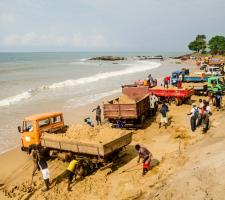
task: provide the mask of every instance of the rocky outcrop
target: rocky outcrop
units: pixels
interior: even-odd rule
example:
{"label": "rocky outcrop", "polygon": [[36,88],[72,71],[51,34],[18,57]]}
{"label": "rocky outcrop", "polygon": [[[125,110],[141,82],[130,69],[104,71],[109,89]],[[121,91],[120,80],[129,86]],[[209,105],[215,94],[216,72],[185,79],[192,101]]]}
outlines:
{"label": "rocky outcrop", "polygon": [[88,59],[91,60],[95,60],[110,61],[125,60],[126,58],[125,57],[111,56],[98,56],[100,57],[95,57]]}

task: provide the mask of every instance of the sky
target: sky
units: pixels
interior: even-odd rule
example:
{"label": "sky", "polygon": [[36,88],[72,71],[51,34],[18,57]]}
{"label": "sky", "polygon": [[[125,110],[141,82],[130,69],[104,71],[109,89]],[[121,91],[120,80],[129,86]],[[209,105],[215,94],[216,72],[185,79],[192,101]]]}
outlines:
{"label": "sky", "polygon": [[133,51],[150,52],[186,51],[188,43],[194,39],[197,34],[204,34],[209,38],[215,35],[225,35],[225,0],[0,0],[0,52],[49,51]]}

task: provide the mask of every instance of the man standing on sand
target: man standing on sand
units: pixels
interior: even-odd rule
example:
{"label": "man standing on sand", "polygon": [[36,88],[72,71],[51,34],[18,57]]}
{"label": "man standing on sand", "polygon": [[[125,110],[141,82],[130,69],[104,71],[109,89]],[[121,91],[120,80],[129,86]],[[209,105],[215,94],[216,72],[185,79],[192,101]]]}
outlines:
{"label": "man standing on sand", "polygon": [[189,115],[191,115],[190,121],[191,125],[191,129],[193,133],[196,129],[196,121],[198,117],[199,113],[199,111],[195,103],[192,104],[192,108],[190,112],[191,113],[186,114]]}
{"label": "man standing on sand", "polygon": [[33,176],[34,176],[37,169],[40,169],[42,173],[42,174],[46,187],[47,188],[41,190],[44,192],[49,190],[50,183],[49,180],[49,172],[47,162],[46,163],[44,152],[40,149],[38,149],[33,155],[34,161],[36,165],[33,172]]}
{"label": "man standing on sand", "polygon": [[92,111],[92,112],[96,111],[96,119],[97,125],[102,125],[101,118],[101,109],[99,105],[98,105],[96,109],[95,107]]}
{"label": "man standing on sand", "polygon": [[218,91],[215,96],[215,101],[217,110],[218,112],[221,106],[222,99],[222,95],[220,91]]}
{"label": "man standing on sand", "polygon": [[166,102],[164,102],[160,110],[161,116],[160,123],[159,124],[159,128],[161,128],[161,125],[165,125],[165,130],[167,128],[168,122],[167,112],[169,112],[168,106],[164,103]]}
{"label": "man standing on sand", "polygon": [[139,157],[137,162],[139,163],[141,158],[143,161],[143,176],[148,172],[150,168],[150,164],[151,162],[152,156],[151,152],[147,149],[143,147],[141,147],[139,144],[135,145],[135,149],[138,151]]}
{"label": "man standing on sand", "polygon": [[157,110],[158,104],[158,97],[156,97],[154,93],[151,93],[150,97],[149,95],[150,105],[150,115],[153,116],[154,116]]}

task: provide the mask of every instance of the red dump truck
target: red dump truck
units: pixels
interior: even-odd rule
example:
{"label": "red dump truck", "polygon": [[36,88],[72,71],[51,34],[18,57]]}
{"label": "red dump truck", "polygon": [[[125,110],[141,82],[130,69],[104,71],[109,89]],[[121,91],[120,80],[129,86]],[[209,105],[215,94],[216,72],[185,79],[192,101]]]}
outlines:
{"label": "red dump truck", "polygon": [[189,104],[192,95],[194,95],[194,91],[193,87],[184,87],[180,88],[174,87],[165,88],[161,86],[155,86],[157,87],[149,88],[149,90],[148,90],[150,94],[152,93],[159,97],[161,101],[162,100],[166,100],[168,102],[176,102],[174,103],[178,106],[185,102],[188,102]]}
{"label": "red dump truck", "polygon": [[103,104],[104,114],[104,118],[109,120],[108,121],[114,124],[115,123],[119,120],[123,121],[127,126],[132,125],[142,125],[146,118],[149,114],[150,108],[150,101],[149,96],[148,94],[141,97],[138,95],[133,98],[133,102],[124,103],[120,103],[118,98],[114,99]]}
{"label": "red dump truck", "polygon": [[193,87],[185,87],[179,88],[171,86],[168,89],[160,86],[156,86],[151,88],[147,86],[128,85],[124,85],[123,87],[122,85],[122,93],[132,98],[134,98],[142,96],[147,94],[151,95],[152,93],[156,95],[161,100],[165,100],[169,102],[175,102],[177,106],[178,105],[181,105],[183,102],[188,101],[189,101],[191,97],[194,93],[194,91]]}

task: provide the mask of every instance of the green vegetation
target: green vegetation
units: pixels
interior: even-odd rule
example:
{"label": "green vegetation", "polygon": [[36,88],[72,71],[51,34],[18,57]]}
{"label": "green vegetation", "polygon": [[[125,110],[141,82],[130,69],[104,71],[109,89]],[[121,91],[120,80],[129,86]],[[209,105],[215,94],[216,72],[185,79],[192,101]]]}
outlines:
{"label": "green vegetation", "polygon": [[208,44],[208,48],[210,49],[212,54],[218,54],[223,55],[225,52],[225,37],[223,36],[214,36],[216,37],[212,37],[209,41]]}
{"label": "green vegetation", "polygon": [[197,53],[206,53],[206,49],[207,47],[210,51],[208,52],[214,55],[224,55],[225,53],[225,37],[223,36],[215,36],[211,38],[207,44],[206,40],[206,36],[204,35],[197,35],[194,41],[190,42],[188,46],[188,47],[191,51],[195,51]]}
{"label": "green vegetation", "polygon": [[207,48],[206,41],[206,36],[204,35],[197,35],[195,40],[191,42],[188,46],[190,50],[197,52],[197,53],[202,52],[202,53],[205,52],[206,46]]}

